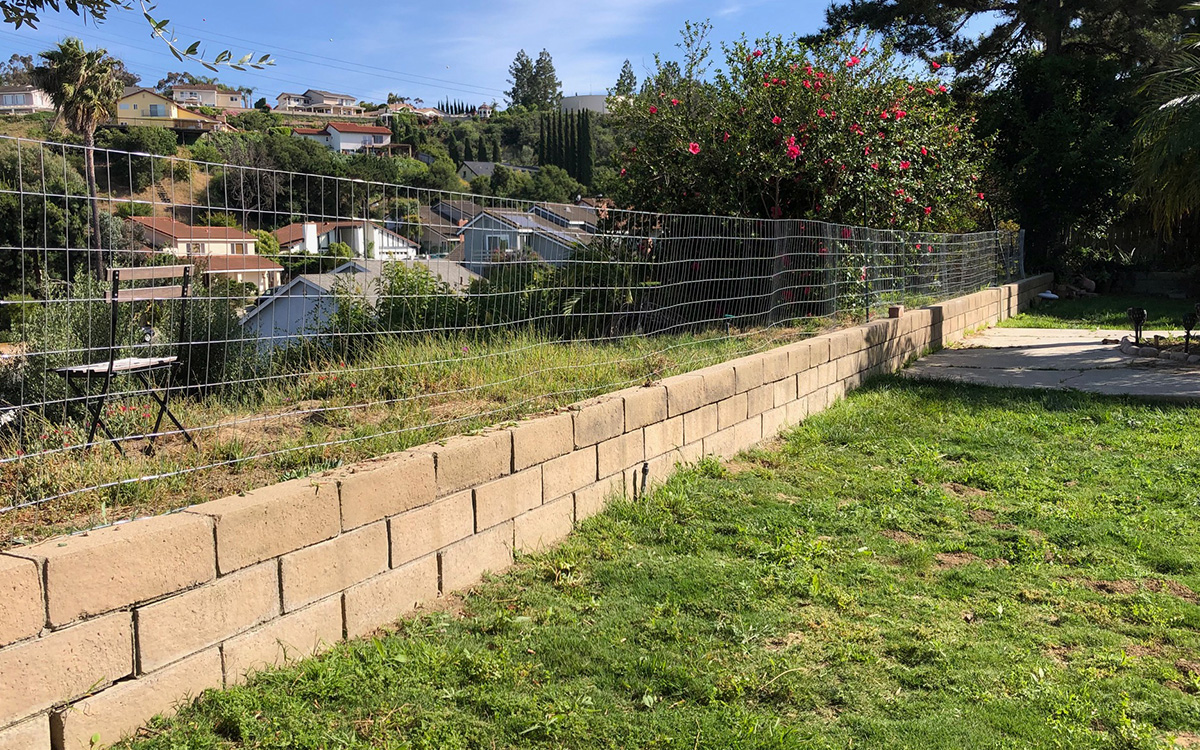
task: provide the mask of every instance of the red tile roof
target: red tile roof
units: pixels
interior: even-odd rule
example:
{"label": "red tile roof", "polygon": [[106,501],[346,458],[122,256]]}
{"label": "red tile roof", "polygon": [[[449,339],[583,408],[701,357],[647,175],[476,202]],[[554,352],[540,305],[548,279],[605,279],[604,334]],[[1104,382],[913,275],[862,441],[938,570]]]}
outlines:
{"label": "red tile roof", "polygon": [[391,135],[391,129],[382,126],[364,125],[350,123],[334,122],[330,122],[326,127],[343,133],[366,134],[384,134]]}
{"label": "red tile roof", "polygon": [[282,266],[266,257],[257,255],[211,255],[199,260],[197,264],[201,266],[206,266],[205,273],[231,273],[243,271],[260,271],[264,270],[273,271],[283,271]]}
{"label": "red tile roof", "polygon": [[294,127],[292,131],[293,134],[308,135],[321,135],[325,133],[325,129],[313,128]]}
{"label": "red tile roof", "polygon": [[131,221],[165,236],[175,239],[190,240],[238,240],[255,241],[255,237],[239,229],[234,228],[218,227],[191,226],[168,217],[132,217]]}

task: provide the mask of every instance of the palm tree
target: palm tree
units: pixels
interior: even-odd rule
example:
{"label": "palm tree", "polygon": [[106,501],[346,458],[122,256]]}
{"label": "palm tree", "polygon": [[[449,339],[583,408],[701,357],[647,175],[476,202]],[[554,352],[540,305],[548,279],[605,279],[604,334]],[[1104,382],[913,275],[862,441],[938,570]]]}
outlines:
{"label": "palm tree", "polygon": [[[1169,233],[1173,223],[1193,210],[1200,209],[1200,33],[1184,35],[1181,47],[1169,60],[1163,69],[1147,77],[1142,89],[1152,103],[1139,121],[1134,156],[1138,193],[1146,197],[1156,227]],[[1183,6],[1184,11],[1200,12],[1200,2]]]}
{"label": "palm tree", "polygon": [[94,152],[95,144],[95,132],[99,124],[114,117],[117,110],[117,103],[123,92],[123,85],[116,75],[117,61],[107,55],[104,49],[86,51],[78,38],[67,38],[54,48],[39,54],[45,62],[31,70],[37,86],[46,92],[57,109],[57,117],[62,119],[70,130],[82,136],[84,145],[85,169],[91,207],[91,242],[95,247],[100,239],[100,224]]}

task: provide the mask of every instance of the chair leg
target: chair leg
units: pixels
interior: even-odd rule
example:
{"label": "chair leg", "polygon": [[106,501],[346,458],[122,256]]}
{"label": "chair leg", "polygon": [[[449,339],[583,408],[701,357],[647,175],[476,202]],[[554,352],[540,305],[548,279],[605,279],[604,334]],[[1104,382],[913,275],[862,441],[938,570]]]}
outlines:
{"label": "chair leg", "polygon": [[139,373],[139,377],[146,386],[147,390],[159,405],[159,412],[157,416],[153,431],[148,442],[152,445],[158,434],[161,427],[162,419],[165,414],[184,436],[193,447],[197,447],[196,442],[175,416],[169,409],[169,405],[171,378],[171,373],[168,369],[166,386],[160,398],[158,391],[153,387],[144,373]]}
{"label": "chair leg", "polygon": [[[89,389],[81,389],[72,378],[68,377],[67,382],[69,388],[84,400],[85,410],[91,418],[88,437],[84,447],[92,447],[97,429],[101,429],[122,455],[125,455],[123,448],[118,440],[109,429],[100,416],[108,394],[108,377],[104,389],[99,395],[89,395]],[[95,408],[88,406],[88,402],[93,400],[97,402]],[[90,382],[90,376],[86,379]]]}

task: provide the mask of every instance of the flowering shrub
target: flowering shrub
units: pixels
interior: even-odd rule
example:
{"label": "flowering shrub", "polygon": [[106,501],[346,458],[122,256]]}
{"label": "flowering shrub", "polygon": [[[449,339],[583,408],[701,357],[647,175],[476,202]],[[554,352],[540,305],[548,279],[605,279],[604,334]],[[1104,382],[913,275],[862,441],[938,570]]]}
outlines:
{"label": "flowering shrub", "polygon": [[626,141],[618,154],[625,200],[639,208],[666,212],[722,214],[768,218],[802,218],[907,229],[956,231],[974,227],[985,206],[977,180],[984,148],[970,131],[974,118],[955,105],[934,69],[925,65],[918,75],[889,47],[855,37],[811,48],[774,36],[751,46],[744,40],[724,47],[726,67],[703,80],[708,48],[702,41],[706,28],[690,27],[683,46],[690,62],[684,75],[667,75],[666,63],[641,94],[609,103]]}

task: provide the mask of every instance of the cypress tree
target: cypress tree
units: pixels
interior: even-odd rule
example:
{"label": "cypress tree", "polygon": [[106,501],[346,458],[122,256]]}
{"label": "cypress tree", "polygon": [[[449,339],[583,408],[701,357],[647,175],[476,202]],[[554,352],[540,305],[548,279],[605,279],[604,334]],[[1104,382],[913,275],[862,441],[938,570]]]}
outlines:
{"label": "cypress tree", "polygon": [[574,112],[566,113],[566,134],[564,154],[564,162],[563,166],[570,176],[575,177],[577,164],[577,148],[576,115]]}
{"label": "cypress tree", "polygon": [[499,139],[492,139],[491,151],[492,162],[499,163],[501,160],[501,153]]}
{"label": "cypress tree", "polygon": [[462,158],[458,142],[453,133],[451,133],[447,146],[450,159],[455,163],[456,167],[461,165],[462,161]]}
{"label": "cypress tree", "polygon": [[489,155],[486,141],[484,135],[481,133],[478,140],[477,149],[477,156],[479,161],[485,162],[489,161]]}
{"label": "cypress tree", "polygon": [[537,158],[539,166],[543,166],[546,164],[547,146],[547,129],[548,125],[546,116],[543,114],[540,118],[539,138]]}
{"label": "cypress tree", "polygon": [[585,112],[582,123],[580,172],[577,179],[586,186],[590,187],[594,178],[594,149],[591,131],[591,117],[590,112]]}

